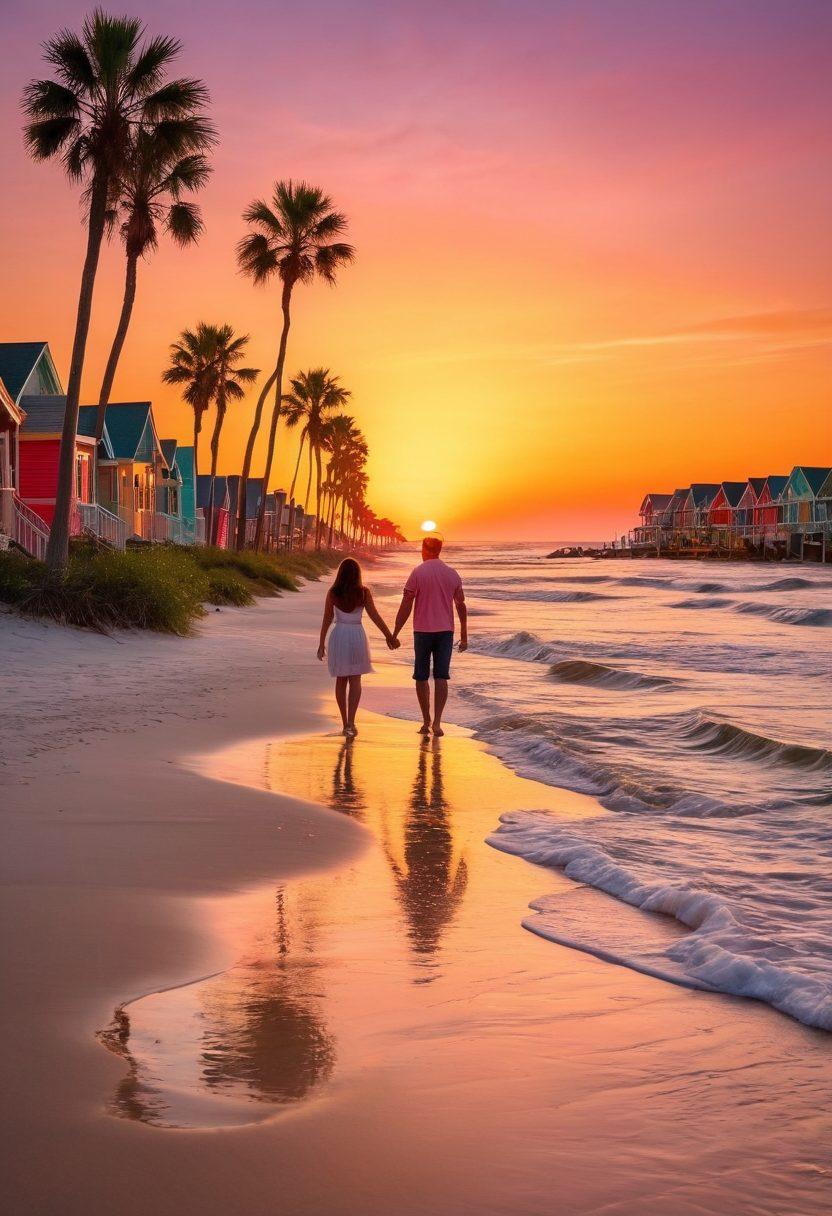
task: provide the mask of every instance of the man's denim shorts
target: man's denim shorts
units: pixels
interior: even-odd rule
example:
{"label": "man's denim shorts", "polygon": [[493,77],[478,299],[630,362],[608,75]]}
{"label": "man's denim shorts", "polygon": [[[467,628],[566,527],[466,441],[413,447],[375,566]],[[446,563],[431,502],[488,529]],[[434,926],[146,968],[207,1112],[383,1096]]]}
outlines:
{"label": "man's denim shorts", "polygon": [[427,681],[431,674],[431,659],[434,679],[448,680],[450,676],[450,664],[452,655],[454,634],[452,630],[444,631],[428,632],[414,631],[414,643],[415,657],[413,679],[417,681]]}

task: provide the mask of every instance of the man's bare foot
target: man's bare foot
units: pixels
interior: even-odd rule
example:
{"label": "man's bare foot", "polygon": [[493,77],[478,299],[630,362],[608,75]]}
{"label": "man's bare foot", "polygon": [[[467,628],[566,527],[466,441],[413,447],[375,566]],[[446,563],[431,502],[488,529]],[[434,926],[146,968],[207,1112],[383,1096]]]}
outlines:
{"label": "man's bare foot", "polygon": [[439,737],[444,736],[444,731],[439,723],[434,723],[432,730],[434,736]]}
{"label": "man's bare foot", "polygon": [[422,735],[426,735],[430,733],[431,727],[429,722],[424,722],[419,729],[418,733]]}

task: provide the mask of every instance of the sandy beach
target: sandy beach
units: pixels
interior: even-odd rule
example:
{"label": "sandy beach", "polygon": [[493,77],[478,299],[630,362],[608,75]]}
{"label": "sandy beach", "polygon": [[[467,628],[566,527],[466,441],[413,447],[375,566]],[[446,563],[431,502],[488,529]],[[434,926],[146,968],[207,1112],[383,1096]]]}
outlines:
{"label": "sandy beach", "polygon": [[[409,692],[408,669],[375,648],[379,671],[355,743],[335,736],[329,682],[314,656],[323,589],[317,584],[294,596],[206,616],[195,638],[101,637],[0,617],[5,693],[2,705],[3,980],[5,1200],[9,1211],[42,1216],[321,1213],[477,1213],[512,1214],[819,1213],[828,1209],[832,1181],[829,1038],[755,1002],[681,989],[543,940],[520,927],[530,900],[563,891],[579,920],[582,901],[607,898],[484,843],[504,811],[534,808],[570,819],[600,813],[595,799],[521,779],[463,728],[425,745],[401,713]],[[640,913],[609,901],[621,933],[640,932]]]}

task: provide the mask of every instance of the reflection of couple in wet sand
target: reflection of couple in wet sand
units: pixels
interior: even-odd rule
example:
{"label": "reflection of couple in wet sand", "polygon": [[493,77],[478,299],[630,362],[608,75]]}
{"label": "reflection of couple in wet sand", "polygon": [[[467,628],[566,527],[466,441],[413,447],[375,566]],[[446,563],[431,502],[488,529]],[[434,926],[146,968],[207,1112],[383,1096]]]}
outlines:
{"label": "reflection of couple in wet sand", "polygon": [[[468,875],[465,859],[461,856],[456,864],[450,805],[444,791],[441,749],[425,736],[419,748],[418,764],[403,822],[403,845],[401,859],[397,858],[386,829],[382,829],[382,846],[394,877],[397,896],[408,925],[408,933],[414,952],[421,956],[434,954],[439,947],[441,936],[453,918],[466,890]],[[331,803],[333,809],[362,818],[367,801],[355,772],[355,755],[351,740],[347,738],[341,747],[333,773]]]}
{"label": "reflection of couple in wet sand", "polygon": [[[413,612],[414,662],[413,677],[422,718],[421,733],[442,736],[442,714],[447,700],[454,635],[454,608],[460,621],[459,651],[467,650],[467,612],[461,578],[456,571],[441,560],[442,539],[437,536],[427,536],[422,543],[422,562],[411,573],[405,585],[393,632],[377,611],[370,589],[363,585],[361,568],[353,558],[343,560],[326,598],[317,658],[328,657],[329,674],[335,678],[335,694],[342,721],[343,733],[349,737],[357,734],[355,719],[361,696],[363,675],[372,672],[368,640],[363,625],[364,611],[382,633],[391,649],[400,648],[399,634]],[[430,683],[431,674],[434,682],[434,699],[431,707]]]}

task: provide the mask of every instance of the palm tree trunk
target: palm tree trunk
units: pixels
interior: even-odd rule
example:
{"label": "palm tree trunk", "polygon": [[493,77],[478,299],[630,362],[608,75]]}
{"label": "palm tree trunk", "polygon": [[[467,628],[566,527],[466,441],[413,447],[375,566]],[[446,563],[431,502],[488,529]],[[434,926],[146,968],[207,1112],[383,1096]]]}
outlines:
{"label": "palm tree trunk", "polygon": [[225,410],[218,402],[217,415],[211,441],[211,463],[210,482],[208,502],[208,545],[214,545],[217,531],[214,518],[215,485],[220,435],[223,423]]}
{"label": "palm tree trunk", "polygon": [[249,478],[255,443],[259,431],[265,399],[277,376],[278,370],[277,365],[264,384],[257,401],[251,429],[245,451],[239,489],[238,511],[236,525],[236,549],[241,550],[245,547],[246,527],[246,518],[247,482]]}
{"label": "palm tree trunk", "polygon": [[305,427],[301,432],[297,460],[289,494],[290,501],[294,496],[294,492],[298,474],[299,467],[303,451],[306,436]]}
{"label": "palm tree trunk", "polygon": [[316,526],[315,547],[316,551],[320,549],[321,535],[321,514],[322,496],[321,492],[322,474],[322,464],[320,447],[316,445],[315,453],[316,461]]}
{"label": "palm tree trunk", "polygon": [[75,471],[75,452],[81,383],[87,341],[90,323],[93,294],[101,246],[104,233],[107,198],[107,180],[99,173],[93,180],[89,214],[87,247],[81,280],[60,450],[55,509],[46,552],[46,563],[51,573],[59,573],[67,563]]}
{"label": "palm tree trunk", "polygon": [[290,308],[292,280],[284,281],[281,303],[283,322],[276,366],[275,398],[271,422],[264,475],[263,492],[257,516],[255,535],[255,549],[259,549],[261,544],[265,513],[266,499],[272,467],[277,429],[282,405],[282,381],[289,331],[291,323]]}
{"label": "palm tree trunk", "polygon": [[341,501],[341,515],[340,530],[343,538],[346,539],[345,526],[346,498],[345,494]]}
{"label": "palm tree trunk", "polygon": [[136,292],[138,254],[129,254],[126,262],[125,285],[121,313],[105,370],[99,397],[96,425],[96,440],[100,442],[104,431],[106,408],[109,402],[116,372],[130,323]]}
{"label": "palm tree trunk", "polygon": [[304,512],[308,509],[311,493],[312,476],[313,466],[313,447],[311,437],[309,441],[308,462],[308,477],[305,501],[304,502]]}

